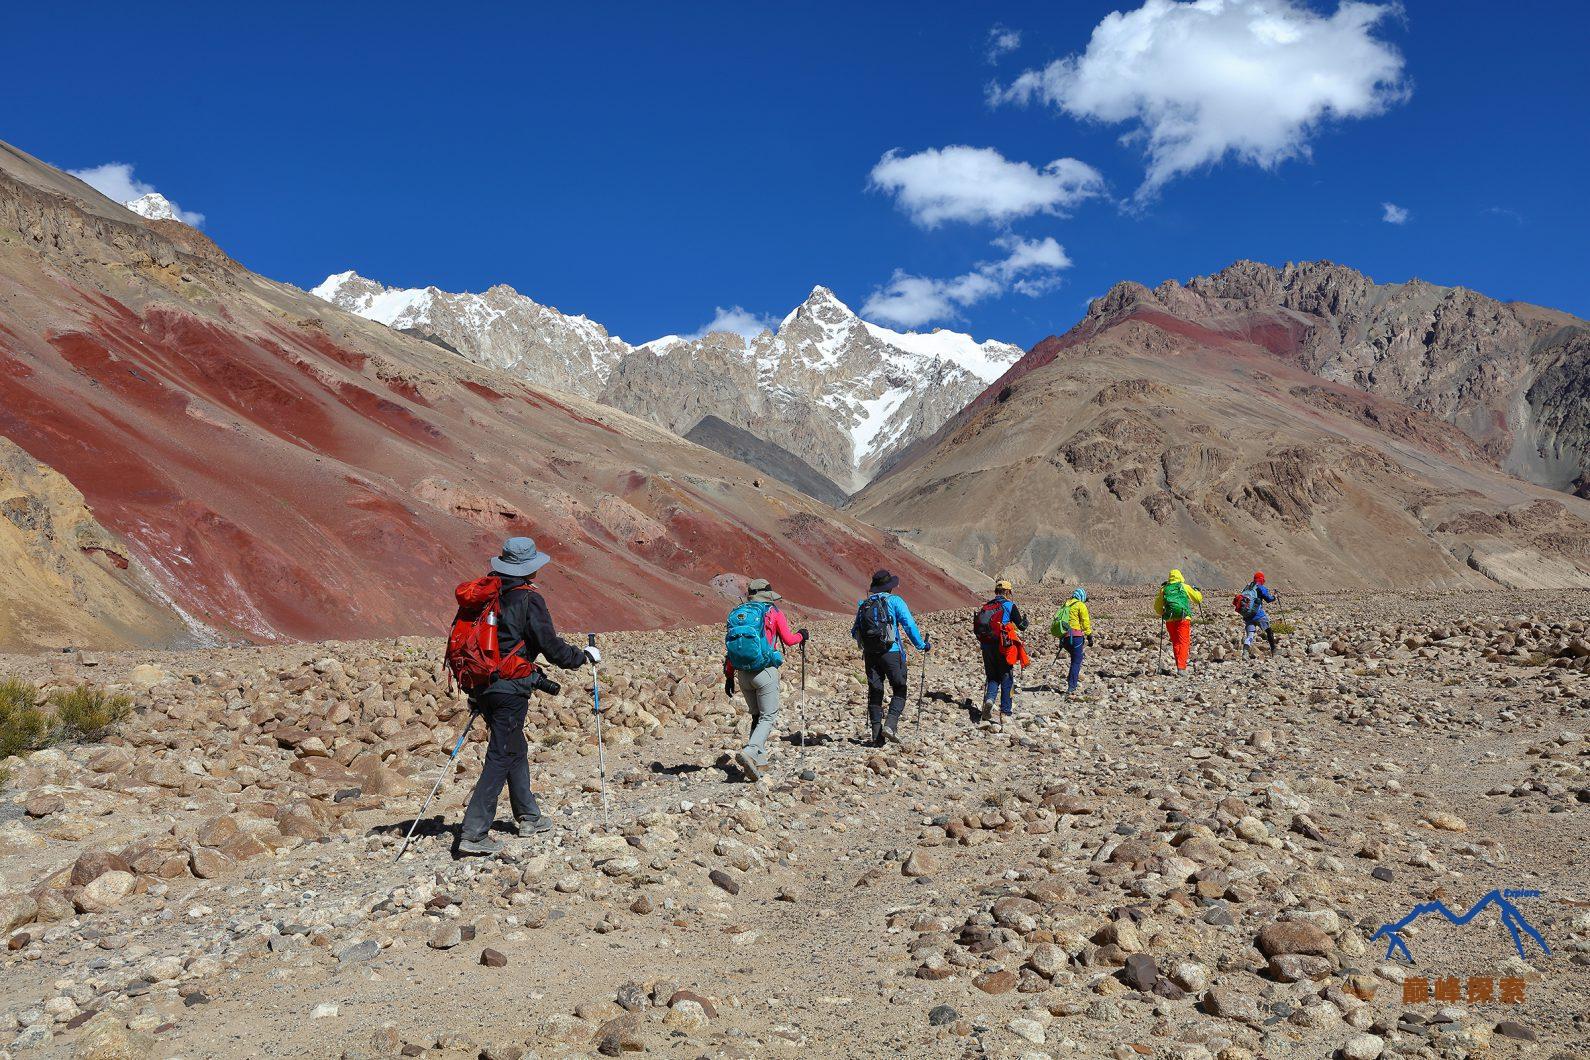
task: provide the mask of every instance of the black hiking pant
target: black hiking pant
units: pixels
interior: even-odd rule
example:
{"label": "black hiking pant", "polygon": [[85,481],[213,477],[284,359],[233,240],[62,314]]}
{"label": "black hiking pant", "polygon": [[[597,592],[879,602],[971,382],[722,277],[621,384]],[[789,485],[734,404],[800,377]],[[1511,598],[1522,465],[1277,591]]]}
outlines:
{"label": "black hiking pant", "polygon": [[880,653],[863,653],[868,689],[868,707],[873,742],[881,741],[885,722],[883,707],[884,690],[886,681],[891,692],[887,715],[887,725],[897,727],[903,711],[908,691],[908,674],[902,650],[894,650]]}
{"label": "black hiking pant", "polygon": [[516,820],[541,816],[531,785],[528,766],[528,746],[524,730],[529,700],[529,695],[487,692],[476,699],[473,705],[481,714],[488,728],[489,740],[481,775],[470,798],[461,829],[461,840],[476,841],[486,837],[494,821],[501,792],[505,784],[508,788],[511,807]]}

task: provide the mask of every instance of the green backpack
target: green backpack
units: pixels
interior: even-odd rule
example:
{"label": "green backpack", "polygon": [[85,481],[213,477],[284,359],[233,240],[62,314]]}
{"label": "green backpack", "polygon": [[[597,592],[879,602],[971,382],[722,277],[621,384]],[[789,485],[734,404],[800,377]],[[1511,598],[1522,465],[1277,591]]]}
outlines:
{"label": "green backpack", "polygon": [[1163,616],[1166,621],[1173,621],[1190,618],[1193,613],[1191,601],[1186,591],[1184,582],[1166,582],[1162,588],[1164,604]]}
{"label": "green backpack", "polygon": [[1053,637],[1063,639],[1071,634],[1071,614],[1073,601],[1067,601],[1057,612],[1051,625],[1050,632]]}

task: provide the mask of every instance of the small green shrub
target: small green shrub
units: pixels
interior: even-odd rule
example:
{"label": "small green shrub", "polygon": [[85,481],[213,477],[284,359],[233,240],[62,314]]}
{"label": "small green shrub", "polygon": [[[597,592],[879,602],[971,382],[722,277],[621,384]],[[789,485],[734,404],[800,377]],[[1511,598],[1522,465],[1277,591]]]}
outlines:
{"label": "small green shrub", "polygon": [[52,694],[48,699],[55,715],[55,728],[59,738],[70,740],[96,740],[106,734],[110,728],[128,716],[132,708],[132,697],[122,694],[110,694],[101,689],[85,685]]}
{"label": "small green shrub", "polygon": [[13,679],[0,680],[0,759],[27,753],[45,746],[49,740],[50,728],[46,714],[35,705],[37,690],[32,684]]}
{"label": "small green shrub", "polygon": [[1272,620],[1271,625],[1271,630],[1278,636],[1287,636],[1296,633],[1295,627],[1291,622],[1283,620]]}

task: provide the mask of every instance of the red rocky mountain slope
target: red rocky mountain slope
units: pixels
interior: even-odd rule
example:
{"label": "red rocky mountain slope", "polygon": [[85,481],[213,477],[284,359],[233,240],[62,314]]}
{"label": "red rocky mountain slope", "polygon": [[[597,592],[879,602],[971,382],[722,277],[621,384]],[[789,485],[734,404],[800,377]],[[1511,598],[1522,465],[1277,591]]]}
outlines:
{"label": "red rocky mountain slope", "polygon": [[71,572],[88,554],[67,534],[49,538],[58,555],[42,564],[67,583],[25,587],[27,621],[6,626],[5,645],[169,640],[175,621],[128,628],[63,619],[105,608],[105,575],[142,599],[161,598],[195,630],[231,638],[349,638],[436,632],[449,616],[451,587],[480,571],[505,535],[529,534],[557,558],[541,579],[562,624],[574,630],[669,626],[720,618],[725,601],[709,583],[722,574],[766,575],[800,608],[845,609],[876,566],[896,568],[921,606],[944,606],[964,599],[957,583],[871,528],[647,423],[586,401],[539,391],[245,270],[201,234],[175,221],[147,221],[29,156],[0,143],[0,434],[76,487],[116,555],[100,541],[93,575]]}

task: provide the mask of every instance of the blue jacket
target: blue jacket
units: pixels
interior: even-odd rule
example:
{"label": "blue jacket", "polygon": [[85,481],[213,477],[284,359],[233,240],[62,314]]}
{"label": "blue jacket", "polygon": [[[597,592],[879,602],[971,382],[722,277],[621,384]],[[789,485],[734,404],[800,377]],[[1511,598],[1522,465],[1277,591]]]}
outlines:
{"label": "blue jacket", "polygon": [[902,631],[918,650],[926,650],[928,644],[920,632],[908,607],[901,598],[891,593],[871,594],[857,603],[858,615],[852,626],[851,637],[859,642],[859,630],[860,622],[859,607],[875,595],[887,598],[891,615],[895,623],[895,646],[888,651],[895,652],[901,651]]}
{"label": "blue jacket", "polygon": [[1270,621],[1263,604],[1275,601],[1275,595],[1266,585],[1250,583],[1249,587],[1257,590],[1256,606],[1253,613],[1245,621],[1250,624],[1263,625]]}

